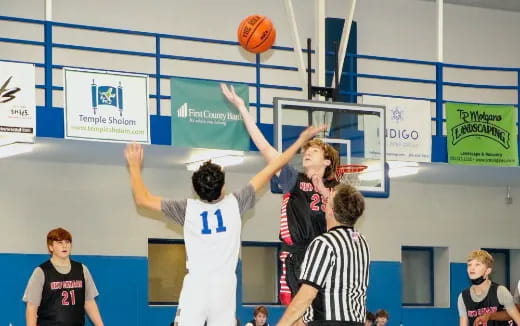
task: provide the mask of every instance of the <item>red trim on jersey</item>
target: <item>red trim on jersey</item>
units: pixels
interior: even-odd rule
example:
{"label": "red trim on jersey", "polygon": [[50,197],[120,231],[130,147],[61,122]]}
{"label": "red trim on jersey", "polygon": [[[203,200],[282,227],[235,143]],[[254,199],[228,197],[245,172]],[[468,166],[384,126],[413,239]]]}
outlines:
{"label": "red trim on jersey", "polygon": [[280,278],[280,289],[279,294],[280,302],[285,305],[289,305],[292,299],[292,296],[291,291],[286,281],[286,266],[285,261],[290,252],[285,251],[281,251],[280,254],[280,260],[282,264],[282,274]]}
{"label": "red trim on jersey", "polygon": [[288,245],[293,245],[294,243],[291,237],[288,225],[287,218],[287,205],[289,200],[291,196],[290,192],[287,193],[283,195],[283,196],[281,212],[280,227],[280,234],[281,240],[287,244]]}

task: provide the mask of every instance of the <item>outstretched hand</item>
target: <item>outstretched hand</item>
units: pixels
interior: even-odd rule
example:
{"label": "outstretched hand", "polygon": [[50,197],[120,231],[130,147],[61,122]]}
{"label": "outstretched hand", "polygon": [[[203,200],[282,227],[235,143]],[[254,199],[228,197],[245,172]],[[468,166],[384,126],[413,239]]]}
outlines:
{"label": "outstretched hand", "polygon": [[226,84],[222,83],[221,84],[221,89],[223,94],[229,102],[239,109],[246,108],[245,105],[244,101],[241,97],[237,95],[233,86],[231,85],[229,89]]}
{"label": "outstretched hand", "polygon": [[323,131],[327,129],[328,126],[327,125],[323,125],[321,126],[316,127],[314,126],[310,126],[303,131],[300,135],[300,139],[301,139],[304,141],[310,140],[311,139]]}
{"label": "outstretched hand", "polygon": [[125,153],[125,155],[129,168],[134,168],[140,170],[142,166],[143,158],[144,157],[143,148],[141,144],[133,143],[131,143],[126,146]]}

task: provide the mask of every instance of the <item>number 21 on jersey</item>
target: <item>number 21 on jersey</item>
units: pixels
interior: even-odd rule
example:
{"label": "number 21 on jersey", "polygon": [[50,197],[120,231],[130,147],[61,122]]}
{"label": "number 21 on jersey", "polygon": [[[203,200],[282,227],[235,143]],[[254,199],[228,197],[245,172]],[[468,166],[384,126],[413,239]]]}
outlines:
{"label": "number 21 on jersey", "polygon": [[226,231],[226,227],[224,225],[221,209],[217,209],[213,214],[208,217],[208,211],[203,211],[200,215],[202,218],[202,227],[201,234],[212,234],[212,230],[209,228],[208,223],[208,218],[216,218],[217,220],[217,228],[214,230],[218,233]]}

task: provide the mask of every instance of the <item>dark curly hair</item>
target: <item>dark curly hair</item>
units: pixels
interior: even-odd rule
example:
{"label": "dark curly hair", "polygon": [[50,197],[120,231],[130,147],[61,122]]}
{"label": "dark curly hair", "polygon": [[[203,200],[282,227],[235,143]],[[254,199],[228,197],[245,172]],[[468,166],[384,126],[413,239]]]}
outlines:
{"label": "dark curly hair", "polygon": [[356,190],[353,186],[345,184],[339,184],[334,188],[335,193],[332,204],[334,214],[337,221],[348,226],[353,226],[364,212],[365,206],[364,198],[360,192]]}
{"label": "dark curly hair", "polygon": [[201,200],[211,202],[219,198],[221,194],[225,179],[225,174],[220,165],[215,164],[210,161],[207,161],[200,166],[198,170],[193,173],[192,178],[192,184],[195,191]]}

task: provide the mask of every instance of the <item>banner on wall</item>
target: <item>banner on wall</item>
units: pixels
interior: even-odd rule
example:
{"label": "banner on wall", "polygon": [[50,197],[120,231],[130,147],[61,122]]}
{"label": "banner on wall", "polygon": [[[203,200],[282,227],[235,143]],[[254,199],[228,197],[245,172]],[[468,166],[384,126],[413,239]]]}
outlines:
{"label": "banner on wall", "polygon": [[[428,101],[371,96],[363,95],[362,100],[363,104],[378,105],[386,106],[386,161],[397,161],[431,162],[431,155],[432,147],[430,102]],[[380,149],[379,138],[376,133],[365,133],[365,152],[367,157],[376,158],[380,158],[379,147]],[[371,130],[378,129],[379,123],[379,118],[374,116],[364,115],[364,126],[365,130]]]}
{"label": "banner on wall", "polygon": [[[182,78],[171,78],[171,106],[172,142],[173,146],[238,150],[249,151],[250,139],[240,114],[234,106],[222,94],[219,82]],[[249,102],[249,90],[247,85],[235,84],[234,87],[237,94],[247,103]]]}
{"label": "banner on wall", "polygon": [[471,165],[512,166],[518,166],[517,112],[516,108],[512,106],[482,105],[458,103],[446,103],[446,113],[448,156],[448,163],[452,164]]}
{"label": "banner on wall", "polygon": [[18,142],[33,142],[34,140],[36,125],[35,84],[35,68],[33,64],[6,62],[0,61],[0,145]]}
{"label": "banner on wall", "polygon": [[83,70],[64,68],[65,116],[64,120],[65,126],[65,138],[109,142],[127,142],[150,143],[150,124],[148,104],[148,75],[110,73],[101,71]]}

